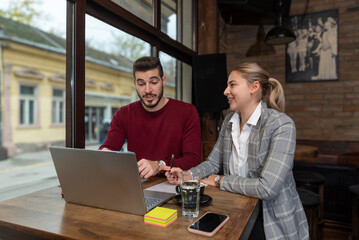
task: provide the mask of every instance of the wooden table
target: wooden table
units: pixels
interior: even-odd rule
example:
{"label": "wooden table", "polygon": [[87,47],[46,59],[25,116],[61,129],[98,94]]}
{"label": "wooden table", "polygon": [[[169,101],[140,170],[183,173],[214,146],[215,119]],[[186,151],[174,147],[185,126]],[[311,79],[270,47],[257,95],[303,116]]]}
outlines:
{"label": "wooden table", "polygon": [[[181,213],[181,207],[171,200],[163,206],[178,210],[178,219],[172,224],[165,228],[155,226],[144,223],[143,216],[129,214],[90,207],[75,204],[67,203],[62,199],[60,194],[61,190],[58,186],[5,201],[0,203],[0,239],[4,240],[13,239],[90,239],[168,239],[172,238],[185,239],[208,239],[207,237],[187,232],[187,227],[197,219],[183,217]],[[209,211],[221,214],[229,215],[230,219],[211,239],[247,239],[257,217],[260,209],[260,203],[257,199],[227,192],[219,190],[218,188],[207,186],[204,193],[214,198],[210,206],[200,207],[200,216]],[[143,183],[144,189],[165,180],[162,178],[154,178]]]}

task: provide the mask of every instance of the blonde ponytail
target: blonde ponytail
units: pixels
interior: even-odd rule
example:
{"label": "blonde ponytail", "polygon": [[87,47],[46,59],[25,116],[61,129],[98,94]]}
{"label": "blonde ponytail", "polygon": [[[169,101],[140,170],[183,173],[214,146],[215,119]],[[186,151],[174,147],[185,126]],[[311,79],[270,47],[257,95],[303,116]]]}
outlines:
{"label": "blonde ponytail", "polygon": [[285,98],[283,89],[279,81],[273,78],[269,78],[268,80],[269,84],[269,88],[267,92],[267,96],[263,96],[266,102],[268,107],[271,108],[275,109],[281,112],[284,112],[285,108]]}
{"label": "blonde ponytail", "polygon": [[246,79],[252,85],[255,81],[259,81],[262,91],[261,96],[261,100],[265,101],[268,107],[275,109],[281,112],[284,112],[285,106],[285,100],[283,88],[278,80],[269,77],[269,72],[264,68],[258,64],[253,62],[242,63],[232,70],[237,71],[241,73],[242,77]]}

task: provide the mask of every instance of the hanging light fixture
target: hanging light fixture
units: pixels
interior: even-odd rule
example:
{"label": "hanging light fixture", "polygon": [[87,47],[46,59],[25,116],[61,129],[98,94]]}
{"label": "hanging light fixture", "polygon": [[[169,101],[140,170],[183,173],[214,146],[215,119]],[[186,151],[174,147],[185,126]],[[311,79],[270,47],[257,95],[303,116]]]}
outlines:
{"label": "hanging light fixture", "polygon": [[[265,41],[267,44],[274,45],[286,44],[291,42],[295,40],[297,38],[296,37],[292,29],[284,25],[288,17],[286,13],[284,12],[289,12],[289,9],[291,0],[287,0],[286,4],[284,0],[277,0],[276,15],[276,26],[269,31],[266,36]],[[289,5],[284,5],[287,4]]]}
{"label": "hanging light fixture", "polygon": [[246,54],[246,57],[261,56],[267,55],[271,55],[275,54],[275,50],[273,46],[269,45],[264,42],[265,34],[263,26],[260,24],[258,28],[257,34],[257,38],[256,42],[252,45],[251,45]]}

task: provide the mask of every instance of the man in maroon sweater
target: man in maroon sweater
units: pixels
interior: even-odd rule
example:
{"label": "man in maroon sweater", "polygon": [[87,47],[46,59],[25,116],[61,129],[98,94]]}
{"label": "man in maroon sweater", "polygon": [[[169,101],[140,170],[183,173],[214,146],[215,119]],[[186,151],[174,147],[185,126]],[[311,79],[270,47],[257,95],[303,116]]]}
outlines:
{"label": "man in maroon sweater", "polygon": [[111,125],[104,143],[100,147],[101,150],[110,150],[119,151],[127,138],[128,150],[136,153],[139,170],[141,178],[146,178],[158,174],[164,166],[170,165],[172,155],[174,155],[174,161],[173,166],[179,167],[185,170],[200,164],[201,144],[201,138],[199,117],[195,108],[193,105],[163,96],[163,90],[166,84],[166,77],[164,76],[161,64],[158,58],[150,57],[142,57],[134,62],[133,68],[134,82],[136,90],[140,100],[122,107],[114,114]]}

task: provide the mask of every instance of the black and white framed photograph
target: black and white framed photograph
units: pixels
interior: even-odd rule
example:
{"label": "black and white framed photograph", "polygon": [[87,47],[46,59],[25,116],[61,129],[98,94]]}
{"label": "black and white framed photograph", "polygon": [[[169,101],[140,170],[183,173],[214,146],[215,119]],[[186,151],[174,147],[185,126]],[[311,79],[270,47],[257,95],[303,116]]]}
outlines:
{"label": "black and white framed photograph", "polygon": [[296,15],[290,16],[290,24],[296,36],[296,40],[286,45],[286,82],[302,82],[325,81],[333,81],[338,80],[338,9],[334,10]]}

